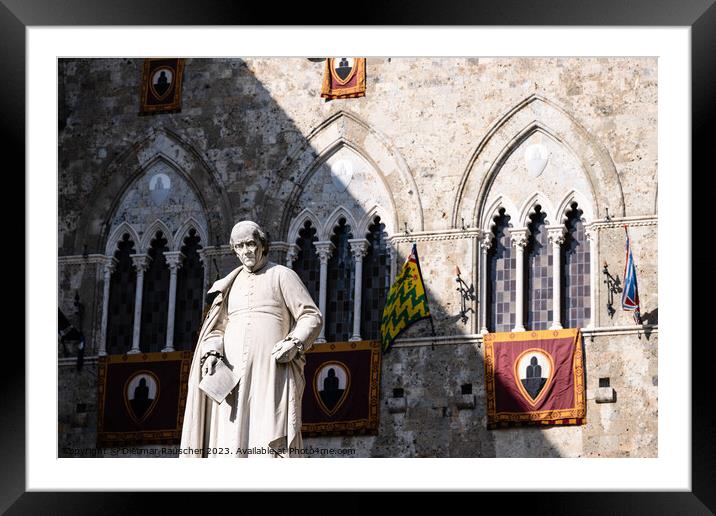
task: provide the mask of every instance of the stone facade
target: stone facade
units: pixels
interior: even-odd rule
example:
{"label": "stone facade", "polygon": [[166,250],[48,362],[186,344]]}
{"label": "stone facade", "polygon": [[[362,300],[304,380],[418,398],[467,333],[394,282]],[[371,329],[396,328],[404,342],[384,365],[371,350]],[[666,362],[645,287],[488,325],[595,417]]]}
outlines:
{"label": "stone facade", "polygon": [[[309,438],[307,445],[355,447],[358,456],[393,457],[433,456],[450,457],[657,457],[657,354],[658,332],[657,246],[657,61],[649,58],[512,59],[484,58],[367,58],[368,90],[365,98],[325,102],[319,95],[324,63],[298,59],[186,59],[181,113],[138,117],[141,59],[81,59],[59,60],[59,304],[64,313],[73,314],[76,294],[86,309],[81,326],[88,337],[85,369],[76,372],[73,359],[59,360],[60,446],[96,445],[96,354],[101,348],[105,256],[110,255],[123,222],[132,225],[137,241],[146,242],[160,218],[176,244],[189,226],[199,229],[205,254],[206,286],[218,272],[223,275],[237,265],[226,244],[232,223],[245,217],[258,221],[271,233],[272,259],[283,264],[303,220],[312,220],[324,241],[341,215],[363,230],[377,214],[385,224],[395,253],[394,269],[402,263],[413,241],[417,241],[437,335],[433,340],[426,321],[413,325],[384,359],[382,371],[380,429],[378,436]],[[461,322],[453,270],[455,265],[480,294],[482,240],[498,210],[505,208],[515,229],[526,227],[530,212],[539,203],[550,225],[560,224],[573,201],[578,203],[591,239],[592,320],[584,339],[587,381],[587,424],[581,427],[486,430],[480,299],[472,302],[467,323]],[[614,317],[607,315],[602,265],[621,278],[624,265],[624,224],[628,224],[637,268],[645,327],[636,327],[616,295]],[[541,145],[551,158],[537,175],[525,169],[525,149]],[[146,193],[153,173],[169,177],[173,190],[167,202]],[[608,378],[617,395],[616,403],[595,403],[600,378]],[[335,181],[336,166],[352,169],[348,186]],[[394,388],[404,388],[404,411],[392,397]],[[472,385],[473,407],[461,392],[462,385]]]}

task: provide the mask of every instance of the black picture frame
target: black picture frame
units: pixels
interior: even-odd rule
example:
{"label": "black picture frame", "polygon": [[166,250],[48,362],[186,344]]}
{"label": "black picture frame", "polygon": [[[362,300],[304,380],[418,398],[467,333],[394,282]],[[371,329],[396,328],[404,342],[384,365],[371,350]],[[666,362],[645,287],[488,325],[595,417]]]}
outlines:
{"label": "black picture frame", "polygon": [[[627,3],[617,0],[557,0],[546,4],[527,0],[504,0],[489,2],[394,2],[381,5],[357,4],[346,17],[338,16],[336,9],[310,9],[302,2],[276,10],[274,5],[221,0],[211,3],[168,0],[111,2],[107,0],[67,0],[60,6],[50,0],[0,0],[0,55],[5,74],[0,84],[2,144],[5,157],[15,156],[16,170],[25,168],[25,28],[38,25],[227,25],[300,23],[306,25],[334,24],[337,19],[349,19],[353,25],[433,25],[686,26],[691,28],[692,117],[692,171],[705,168],[713,127],[716,84],[716,0],[634,0]],[[683,321],[684,341],[664,344],[682,347],[686,354],[691,347],[692,369],[692,488],[690,492],[548,493],[509,494],[509,506],[520,507],[529,500],[530,510],[558,514],[713,514],[716,509],[716,472],[712,421],[716,404],[711,396],[712,341],[692,338],[692,321]],[[164,513],[185,506],[192,493],[77,493],[25,492],[25,371],[24,354],[15,349],[6,355],[6,367],[2,376],[4,400],[0,414],[3,455],[0,494],[0,509],[10,514],[42,513],[63,514],[105,514],[150,513],[151,499],[162,504]],[[682,246],[694,272],[708,273],[706,253],[692,253],[687,235],[669,235]],[[321,504],[336,502],[360,512],[373,511],[375,507],[354,494],[322,497]],[[706,219],[705,202],[706,188],[693,190],[691,221]],[[705,306],[692,297],[693,321],[706,321]],[[411,501],[424,504],[422,495],[401,496],[401,504]],[[689,216],[683,212],[671,216]]]}

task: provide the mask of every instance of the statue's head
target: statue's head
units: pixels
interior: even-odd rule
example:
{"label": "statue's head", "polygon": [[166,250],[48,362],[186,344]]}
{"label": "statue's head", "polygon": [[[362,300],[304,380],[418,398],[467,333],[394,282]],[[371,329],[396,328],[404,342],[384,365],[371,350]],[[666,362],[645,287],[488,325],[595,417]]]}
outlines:
{"label": "statue's head", "polygon": [[268,253],[268,239],[266,234],[259,225],[252,221],[241,221],[234,226],[231,232],[230,241],[230,245],[245,268],[251,271],[262,266],[266,261]]}

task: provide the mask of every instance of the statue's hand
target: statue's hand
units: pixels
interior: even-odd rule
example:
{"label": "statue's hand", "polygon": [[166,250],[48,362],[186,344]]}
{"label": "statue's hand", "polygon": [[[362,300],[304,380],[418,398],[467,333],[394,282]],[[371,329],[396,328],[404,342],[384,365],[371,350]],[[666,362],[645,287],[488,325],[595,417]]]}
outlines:
{"label": "statue's hand", "polygon": [[272,355],[277,363],[285,363],[289,362],[294,359],[297,353],[298,353],[298,349],[294,341],[290,340],[282,340],[275,344],[272,350]]}
{"label": "statue's hand", "polygon": [[207,358],[203,366],[203,373],[205,376],[214,374],[215,370],[215,366],[219,359],[218,357],[211,355],[207,357]]}

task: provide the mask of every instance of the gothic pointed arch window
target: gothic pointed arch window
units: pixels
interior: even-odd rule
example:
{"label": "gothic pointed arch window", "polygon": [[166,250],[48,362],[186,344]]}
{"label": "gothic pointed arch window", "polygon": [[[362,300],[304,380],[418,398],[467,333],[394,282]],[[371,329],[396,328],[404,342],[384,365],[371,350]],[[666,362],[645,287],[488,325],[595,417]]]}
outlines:
{"label": "gothic pointed arch window", "polygon": [[319,300],[320,280],[320,262],[314,242],[318,241],[317,230],[310,221],[306,221],[298,233],[298,237],[295,242],[299,249],[296,260],[293,264],[293,268],[300,278],[303,283],[306,287],[315,303],[318,304]]}
{"label": "gothic pointed arch window", "polygon": [[166,238],[162,231],[157,231],[147,252],[149,259],[148,267],[144,275],[144,280],[142,302],[140,344],[141,350],[147,352],[153,352],[160,351],[165,346],[166,340],[169,282],[169,268],[165,258],[164,253],[169,251]]}
{"label": "gothic pointed arch window", "polygon": [[181,266],[177,272],[176,309],[174,332],[174,350],[192,350],[196,344],[202,320],[202,312],[204,289],[204,267],[198,251],[202,249],[201,238],[193,227],[184,239],[181,251],[183,258]]}
{"label": "gothic pointed arch window", "polygon": [[352,231],[345,218],[341,218],[335,227],[331,236],[331,241],[335,247],[327,266],[327,301],[326,326],[325,335],[328,342],[349,341],[352,333],[354,310],[354,281],[355,265],[350,246],[349,240],[353,238]]}
{"label": "gothic pointed arch window", "polygon": [[579,328],[587,325],[591,319],[590,273],[590,248],[582,218],[583,213],[576,202],[572,204],[567,215],[565,241],[561,248],[562,258],[562,319],[564,327],[571,328]]}
{"label": "gothic pointed arch window", "polygon": [[494,219],[493,242],[488,252],[487,258],[488,278],[486,291],[488,307],[488,329],[493,332],[510,331],[515,322],[516,290],[516,260],[509,233],[510,217],[502,207]]}
{"label": "gothic pointed arch window", "polygon": [[136,253],[135,244],[128,233],[125,233],[117,245],[114,257],[117,263],[110,280],[110,291],[107,314],[108,335],[107,342],[107,351],[111,354],[119,354],[127,352],[132,346],[133,332],[133,325],[136,279],[136,271],[133,265],[131,255]]}
{"label": "gothic pointed arch window", "polygon": [[547,214],[543,212],[541,206],[537,205],[528,225],[529,236],[525,252],[524,266],[525,270],[525,296],[526,330],[541,330],[548,329],[553,319],[553,304],[552,265],[553,261],[552,252],[547,231],[546,220]]}
{"label": "gothic pointed arch window", "polygon": [[366,237],[369,243],[366,255],[363,259],[363,264],[360,332],[362,339],[373,340],[380,338],[380,324],[387,294],[390,287],[390,252],[386,237],[385,225],[377,215],[369,227]]}

